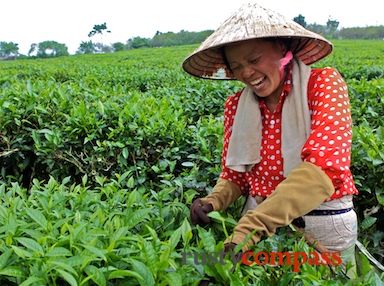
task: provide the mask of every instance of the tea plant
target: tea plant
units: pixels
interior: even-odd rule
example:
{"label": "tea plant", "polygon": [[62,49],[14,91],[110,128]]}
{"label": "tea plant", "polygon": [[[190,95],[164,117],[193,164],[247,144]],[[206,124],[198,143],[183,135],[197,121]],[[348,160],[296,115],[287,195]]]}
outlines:
{"label": "tea plant", "polygon": [[[287,266],[280,267],[233,264],[229,258],[226,265],[198,265],[190,258],[183,264],[182,252],[218,251],[240,216],[243,198],[224,213],[217,214],[212,228],[199,228],[189,224],[189,207],[194,197],[203,196],[210,192],[221,171],[221,163],[223,107],[226,97],[243,86],[235,81],[210,81],[193,78],[181,71],[181,62],[196,45],[157,49],[141,49],[112,54],[81,55],[45,60],[22,60],[0,63],[0,220],[0,281],[5,285],[196,285],[207,275],[220,284],[289,285],[342,285],[378,285],[383,278],[360,253],[357,279],[347,280],[340,271],[321,266],[305,265],[300,273],[295,273]],[[336,51],[316,65],[336,67],[348,83],[353,121],[352,171],[360,194],[354,198],[359,221],[359,239],[378,260],[383,264],[384,222],[384,148],[383,45],[383,41],[334,41]],[[277,235],[258,244],[253,250],[311,251],[309,247],[298,235],[293,237],[282,228]]]}

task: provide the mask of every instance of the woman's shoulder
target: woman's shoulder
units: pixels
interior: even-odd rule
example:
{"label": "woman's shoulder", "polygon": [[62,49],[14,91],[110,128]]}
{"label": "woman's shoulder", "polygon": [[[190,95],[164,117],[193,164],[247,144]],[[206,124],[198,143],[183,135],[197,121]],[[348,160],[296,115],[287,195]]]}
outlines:
{"label": "woman's shoulder", "polygon": [[230,105],[237,104],[237,103],[239,100],[244,89],[242,89],[229,96],[226,100],[226,105]]}
{"label": "woman's shoulder", "polygon": [[308,84],[310,86],[317,84],[317,85],[322,84],[326,84],[330,82],[336,82],[334,81],[340,82],[344,81],[341,75],[336,68],[330,67],[325,67],[323,68],[312,68],[312,69]]}
{"label": "woman's shoulder", "polygon": [[312,68],[311,71],[311,77],[319,77],[340,76],[340,74],[336,68],[332,67],[324,67],[322,68]]}

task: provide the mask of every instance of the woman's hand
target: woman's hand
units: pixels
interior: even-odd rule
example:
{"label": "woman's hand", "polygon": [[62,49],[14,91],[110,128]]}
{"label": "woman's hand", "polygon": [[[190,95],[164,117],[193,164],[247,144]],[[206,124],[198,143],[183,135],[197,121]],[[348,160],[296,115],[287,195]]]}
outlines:
{"label": "woman's hand", "polygon": [[190,208],[190,216],[192,224],[196,225],[197,224],[201,226],[204,226],[210,223],[211,219],[206,214],[214,210],[212,204],[203,202],[199,199],[195,199]]}

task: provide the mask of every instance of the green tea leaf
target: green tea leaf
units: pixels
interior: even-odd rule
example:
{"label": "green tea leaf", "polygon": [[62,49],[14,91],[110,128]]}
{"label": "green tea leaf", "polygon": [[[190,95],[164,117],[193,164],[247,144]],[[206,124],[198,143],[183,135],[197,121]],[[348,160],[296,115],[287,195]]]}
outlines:
{"label": "green tea leaf", "polygon": [[127,185],[128,188],[133,188],[135,186],[135,182],[134,177],[130,177],[128,180]]}
{"label": "green tea leaf", "polygon": [[58,266],[63,269],[67,271],[68,272],[72,273],[73,275],[77,275],[77,271],[71,266],[69,262],[71,260],[67,259],[55,258],[56,259],[51,259],[47,261],[47,264],[51,266],[52,268],[57,269],[58,269],[57,266]]}
{"label": "green tea leaf", "polygon": [[280,281],[279,279],[279,283],[278,286],[286,286],[291,285],[289,284],[294,281],[291,280],[298,274],[294,272],[287,272],[282,275]]}
{"label": "green tea leaf", "polygon": [[9,259],[13,252],[11,249],[6,250],[4,253],[1,254],[0,259],[0,269],[2,269],[6,266]]}
{"label": "green tea leaf", "polygon": [[149,269],[145,264],[140,261],[133,259],[129,259],[129,262],[132,264],[133,270],[141,276],[145,282],[144,286],[145,285],[147,286],[151,286],[155,285],[155,282],[153,276]]}
{"label": "green tea leaf", "polygon": [[231,273],[227,274],[229,275],[230,285],[233,286],[231,285],[236,286],[243,286],[244,284],[237,276]]}
{"label": "green tea leaf", "polygon": [[30,80],[29,81],[28,79],[26,88],[29,95],[32,96],[33,93],[32,88],[32,84]]}
{"label": "green tea leaf", "polygon": [[[159,259],[157,256],[156,250],[151,242],[143,239],[142,243],[144,248],[140,255],[144,260],[145,261],[158,261]],[[148,264],[148,266],[150,269],[152,273],[157,273],[158,270],[157,263],[152,263]]]}
{"label": "green tea leaf", "polygon": [[106,283],[106,279],[102,271],[98,268],[92,265],[87,265],[84,269],[84,271],[88,274],[86,275],[92,276],[91,279],[99,286],[104,286],[108,283]]}
{"label": "green tea leaf", "polygon": [[180,227],[176,229],[172,234],[169,240],[169,244],[171,248],[171,250],[175,249],[179,242],[181,237],[181,227]]}
{"label": "green tea leaf", "polygon": [[122,154],[125,159],[128,159],[129,154],[128,147],[127,149],[126,147],[122,149]]}
{"label": "green tea leaf", "polygon": [[33,256],[33,253],[32,253],[21,248],[17,246],[11,245],[11,247],[17,256],[18,256],[23,259],[29,258]]}
{"label": "green tea leaf", "polygon": [[110,240],[112,242],[116,242],[122,239],[126,236],[128,229],[128,227],[122,227],[120,228],[116,231],[117,232],[112,233]]}
{"label": "green tea leaf", "polygon": [[27,249],[39,252],[41,254],[45,253],[44,252],[42,247],[39,243],[34,240],[30,238],[22,237],[16,237],[15,240],[16,240],[27,248]]}
{"label": "green tea leaf", "polygon": [[375,217],[369,217],[365,218],[361,224],[361,226],[363,230],[367,229],[373,225],[377,220],[377,218]]}
{"label": "green tea leaf", "polygon": [[212,234],[203,228],[199,226],[197,226],[198,232],[198,234],[201,240],[202,245],[203,243],[202,247],[204,247],[204,250],[210,253],[214,251],[214,248],[216,244],[215,240]]}
{"label": "green tea leaf", "polygon": [[78,284],[76,280],[72,275],[65,271],[58,269],[57,270],[60,274],[61,277],[65,279],[65,281],[66,281],[72,286],[78,286]]}
{"label": "green tea leaf", "polygon": [[362,276],[364,276],[368,274],[372,269],[372,267],[368,259],[364,254],[360,253],[359,256],[361,257],[359,257],[361,261],[360,265]]}
{"label": "green tea leaf", "polygon": [[30,276],[30,277],[20,284],[19,286],[23,286],[36,285],[44,285],[44,280],[41,278],[34,276]]}
{"label": "green tea leaf", "polygon": [[193,236],[192,229],[187,218],[185,218],[181,226],[181,232],[183,240],[184,245],[188,245]]}
{"label": "green tea leaf", "polygon": [[142,209],[135,211],[130,215],[128,217],[126,220],[126,224],[128,228],[128,230],[134,227],[138,224],[144,221],[148,217],[149,211],[150,213],[152,209],[150,208],[144,208],[146,209]]}
{"label": "green tea leaf", "polygon": [[169,264],[170,259],[171,255],[171,249],[168,247],[167,247],[163,249],[159,258],[159,261],[158,268],[164,270],[166,265],[167,267]]}
{"label": "green tea leaf", "polygon": [[26,211],[29,216],[45,230],[47,230],[48,226],[48,225],[47,221],[45,217],[41,212],[41,211],[37,209],[27,208],[26,207]]}
{"label": "green tea leaf", "polygon": [[131,191],[128,196],[127,202],[127,206],[132,207],[135,202],[136,204],[137,199],[140,195],[136,189],[135,189]]}
{"label": "green tea leaf", "polygon": [[64,185],[68,183],[70,181],[71,177],[72,176],[69,176],[65,177],[62,181],[62,185]]}
{"label": "green tea leaf", "polygon": [[184,162],[183,161],[182,166],[187,167],[193,167],[195,164],[192,162]]}
{"label": "green tea leaf", "polygon": [[225,218],[217,211],[211,211],[213,212],[209,212],[207,215],[211,218],[221,223],[225,222]]}
{"label": "green tea leaf", "polygon": [[99,99],[98,104],[99,108],[99,112],[103,115],[105,114],[105,110],[104,105]]}
{"label": "green tea leaf", "polygon": [[85,187],[87,185],[88,177],[86,173],[82,178],[82,185]]}
{"label": "green tea leaf", "polygon": [[61,247],[55,247],[47,252],[46,255],[48,257],[55,257],[60,256],[58,257],[67,256],[72,256],[72,254],[67,248]]}
{"label": "green tea leaf", "polygon": [[[126,180],[127,177],[132,174],[132,171],[129,171],[125,172],[121,175],[119,175],[118,180],[119,184],[120,184],[125,180]],[[123,150],[123,154],[124,153],[124,149],[126,149],[125,147]]]}
{"label": "green tea leaf", "polygon": [[75,256],[70,257],[65,260],[68,265],[75,268],[79,267],[82,268],[89,264],[90,262],[94,260],[94,258],[90,256],[79,255],[75,255]]}
{"label": "green tea leaf", "polygon": [[85,249],[89,250],[91,254],[104,260],[105,261],[107,261],[107,259],[105,255],[101,249],[100,251],[100,249],[89,245],[83,244],[82,245]]}
{"label": "green tea leaf", "polygon": [[108,279],[109,280],[125,277],[133,277],[137,279],[140,284],[141,285],[145,286],[146,285],[144,280],[142,276],[140,274],[133,271],[127,270],[116,270],[114,271],[113,271],[109,274]]}
{"label": "green tea leaf", "polygon": [[174,272],[170,272],[168,273],[162,277],[167,283],[166,285],[173,286],[175,286],[184,285],[182,279],[181,275],[178,273]]}
{"label": "green tea leaf", "polygon": [[15,277],[27,277],[26,273],[25,272],[22,268],[15,266],[9,266],[1,270],[0,271],[0,275],[10,276]]}

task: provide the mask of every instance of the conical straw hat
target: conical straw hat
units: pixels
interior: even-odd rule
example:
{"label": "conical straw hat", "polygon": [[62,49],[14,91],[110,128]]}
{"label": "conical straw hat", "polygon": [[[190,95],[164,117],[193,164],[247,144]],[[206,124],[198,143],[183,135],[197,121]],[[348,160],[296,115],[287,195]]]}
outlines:
{"label": "conical straw hat", "polygon": [[287,18],[276,12],[264,8],[257,4],[245,4],[235,13],[222,23],[220,27],[215,31],[188,57],[184,61],[182,66],[185,71],[193,76],[210,79],[234,79],[233,75],[226,65],[222,55],[222,47],[229,44],[252,39],[267,38],[280,38],[291,39],[291,45],[290,50],[306,64],[310,65],[329,55],[332,51],[333,45],[323,37],[306,29],[294,21]]}

